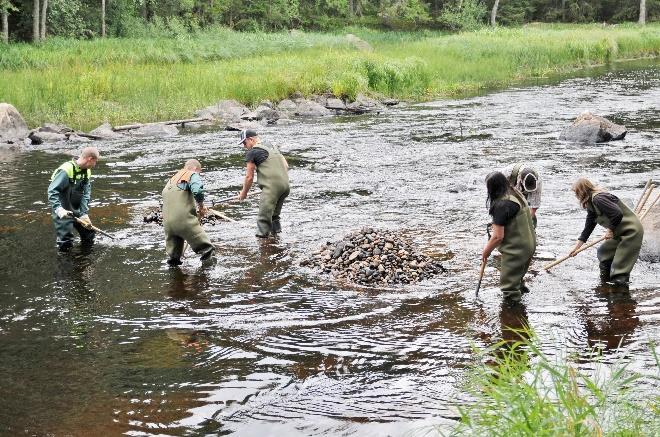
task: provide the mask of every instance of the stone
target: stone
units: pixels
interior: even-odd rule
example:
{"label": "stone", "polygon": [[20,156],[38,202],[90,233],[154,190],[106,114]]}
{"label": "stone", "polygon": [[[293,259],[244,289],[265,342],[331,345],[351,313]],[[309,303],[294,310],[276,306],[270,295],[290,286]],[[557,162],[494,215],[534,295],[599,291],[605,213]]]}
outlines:
{"label": "stone", "polygon": [[289,99],[284,99],[278,103],[277,108],[280,111],[284,112],[291,113],[295,112],[297,108],[297,104],[291,100]]}
{"label": "stone", "polygon": [[215,104],[202,109],[195,113],[197,117],[211,117],[215,119],[219,119],[225,122],[234,122],[240,120],[242,116],[250,111],[246,106],[234,100],[221,100]]}
{"label": "stone", "polygon": [[315,102],[307,100],[304,100],[298,104],[294,113],[297,116],[302,117],[306,117],[310,118],[328,116],[332,114],[332,112],[323,106]]}
{"label": "stone", "polygon": [[19,143],[15,140],[21,140],[27,137],[29,133],[28,127],[25,121],[19,112],[13,105],[6,103],[0,103],[0,142],[10,142]]}
{"label": "stone", "polygon": [[28,136],[31,141],[33,145],[38,145],[46,143],[53,143],[65,141],[67,140],[67,136],[61,133],[57,133],[45,131],[44,132],[38,131],[33,131]]}
{"label": "stone", "polygon": [[110,124],[106,122],[89,132],[92,135],[94,135],[103,139],[115,139],[124,137],[125,136],[119,133],[120,132],[115,132]]}
{"label": "stone", "polygon": [[176,126],[163,124],[164,123],[156,123],[154,124],[148,124],[136,129],[130,131],[131,135],[139,137],[165,137],[174,136],[178,134],[178,130]]}
{"label": "stone", "polygon": [[563,130],[559,137],[560,140],[592,144],[624,139],[627,132],[625,126],[619,125],[612,122],[603,117],[588,112],[584,112],[578,116],[572,125]]}

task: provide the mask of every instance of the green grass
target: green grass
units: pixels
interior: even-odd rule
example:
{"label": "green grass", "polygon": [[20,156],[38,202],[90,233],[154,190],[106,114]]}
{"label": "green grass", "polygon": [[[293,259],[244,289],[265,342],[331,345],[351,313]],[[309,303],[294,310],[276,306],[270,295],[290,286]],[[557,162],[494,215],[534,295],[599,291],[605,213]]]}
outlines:
{"label": "green grass", "polygon": [[[470,406],[460,408],[461,418],[459,424],[453,431],[451,435],[490,436],[532,436],[536,437],[553,436],[656,436],[660,434],[660,397],[648,387],[646,392],[635,389],[642,376],[627,369],[629,363],[621,361],[614,365],[606,365],[597,359],[594,368],[588,372],[579,370],[569,357],[549,357],[540,350],[539,341],[533,334],[523,332],[521,336],[524,340],[510,344],[498,344],[486,354],[496,357],[494,363],[484,364],[474,369],[469,385],[469,390],[475,400]],[[660,379],[660,374],[656,373],[653,378],[656,386]],[[653,350],[656,361],[656,372],[660,370],[657,356]]]}
{"label": "green grass", "polygon": [[599,25],[541,25],[522,28],[501,28],[449,35],[436,32],[392,33],[355,29],[345,30],[367,40],[374,50],[362,51],[350,44],[343,34],[293,33],[240,33],[219,29],[178,38],[113,39],[86,41],[54,39],[38,46],[22,44],[0,46],[0,99],[16,106],[32,127],[47,122],[62,122],[76,128],[90,129],[107,120],[116,125],[136,121],[144,122],[189,117],[196,110],[222,99],[232,98],[251,105],[266,99],[278,101],[297,91],[307,94],[329,92],[350,98],[360,93],[419,101],[448,96],[460,96],[481,90],[502,87],[526,79],[619,60],[660,55],[660,24],[650,24],[643,28],[630,25],[603,28]]}

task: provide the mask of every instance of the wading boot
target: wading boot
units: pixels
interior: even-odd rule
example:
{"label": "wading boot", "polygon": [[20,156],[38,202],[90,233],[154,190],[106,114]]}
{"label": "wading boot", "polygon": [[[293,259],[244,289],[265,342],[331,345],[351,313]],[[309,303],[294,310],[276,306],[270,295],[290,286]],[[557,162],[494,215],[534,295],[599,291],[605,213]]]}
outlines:
{"label": "wading boot", "polygon": [[524,283],[521,283],[520,290],[521,294],[525,294],[530,292],[530,289]]}
{"label": "wading boot", "polygon": [[178,266],[182,264],[182,261],[179,259],[181,258],[170,258],[167,260],[167,264],[171,266]]}
{"label": "wading boot", "polygon": [[617,287],[628,288],[629,280],[629,275],[618,275],[612,278],[611,279],[612,284]]}
{"label": "wading boot", "polygon": [[612,264],[612,260],[607,260],[609,261],[601,261],[599,264],[600,273],[600,277],[603,282],[606,282],[610,280],[610,273]]}

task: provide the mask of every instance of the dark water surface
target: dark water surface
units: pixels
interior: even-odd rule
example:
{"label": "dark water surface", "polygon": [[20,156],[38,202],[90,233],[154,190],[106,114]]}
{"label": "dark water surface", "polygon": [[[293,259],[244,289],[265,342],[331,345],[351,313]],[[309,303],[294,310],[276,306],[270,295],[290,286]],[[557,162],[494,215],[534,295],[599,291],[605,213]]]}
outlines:
{"label": "dark water surface", "polygon": [[[2,252],[0,291],[0,434],[131,435],[384,435],[422,434],[435,425],[450,427],[462,398],[465,371],[477,359],[471,347],[490,345],[503,337],[502,327],[527,322],[537,331],[549,355],[568,350],[579,355],[582,369],[591,369],[590,347],[602,347],[605,361],[633,359],[631,368],[648,375],[656,372],[648,342],[660,337],[659,265],[649,255],[636,264],[630,294],[613,294],[600,285],[594,249],[545,274],[542,261],[534,261],[522,307],[512,310],[502,305],[496,269],[489,267],[478,301],[473,292],[487,220],[483,179],[488,172],[520,159],[535,163],[544,175],[544,200],[538,217],[540,249],[562,255],[573,245],[585,218],[568,187],[577,176],[585,175],[607,186],[630,205],[636,201],[647,178],[660,179],[660,71],[656,62],[543,85],[524,87],[479,97],[406,106],[377,115],[330,119],[265,129],[262,138],[280,146],[291,162],[292,193],[283,213],[283,235],[277,243],[260,244],[255,238],[256,199],[223,210],[240,223],[223,223],[206,229],[219,247],[217,266],[203,270],[197,257],[189,256],[180,270],[166,267],[162,228],[141,223],[144,211],[157,203],[164,182],[187,158],[196,157],[204,163],[206,188],[221,198],[241,188],[244,157],[233,132],[188,133],[166,140],[138,140],[98,143],[104,159],[96,170],[91,217],[98,226],[121,237],[117,242],[101,237],[90,253],[57,254],[44,195],[50,173],[76,149],[60,146],[4,158],[0,229]],[[385,290],[345,286],[299,266],[299,262],[326,241],[333,241],[365,225],[396,230],[414,241],[426,253],[445,256],[450,273],[421,284]],[[629,133],[624,142],[587,146],[559,142],[558,132],[584,110],[591,110],[628,126]],[[644,378],[641,389],[657,390],[651,378]]]}

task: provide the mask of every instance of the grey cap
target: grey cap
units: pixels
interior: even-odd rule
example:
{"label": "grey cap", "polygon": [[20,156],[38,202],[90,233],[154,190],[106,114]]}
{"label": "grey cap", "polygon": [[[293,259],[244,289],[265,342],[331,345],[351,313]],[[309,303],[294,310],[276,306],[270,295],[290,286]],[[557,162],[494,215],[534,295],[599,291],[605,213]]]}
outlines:
{"label": "grey cap", "polygon": [[246,129],[248,130],[242,130],[240,133],[240,140],[238,144],[241,145],[248,138],[257,136],[257,132],[255,130],[251,129]]}

